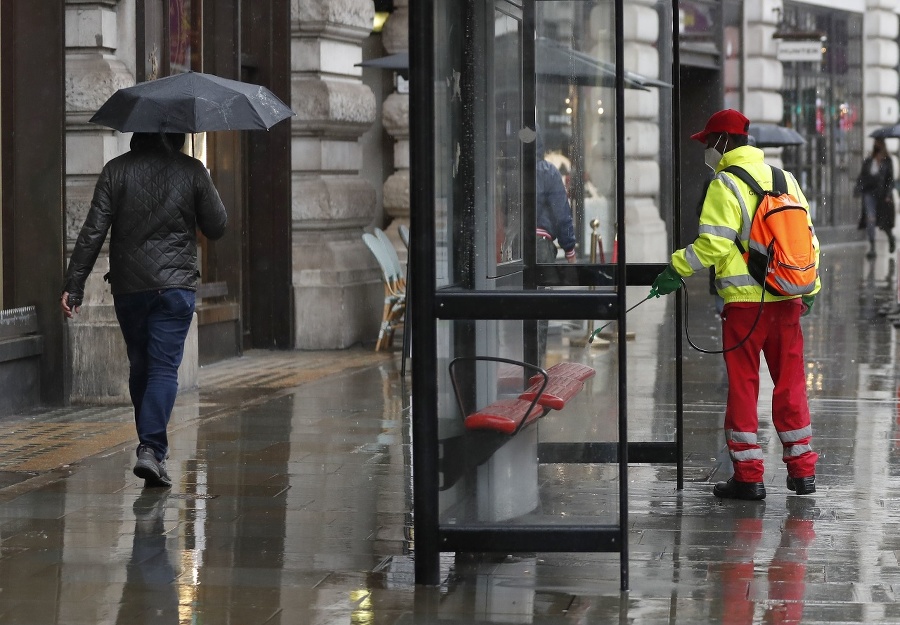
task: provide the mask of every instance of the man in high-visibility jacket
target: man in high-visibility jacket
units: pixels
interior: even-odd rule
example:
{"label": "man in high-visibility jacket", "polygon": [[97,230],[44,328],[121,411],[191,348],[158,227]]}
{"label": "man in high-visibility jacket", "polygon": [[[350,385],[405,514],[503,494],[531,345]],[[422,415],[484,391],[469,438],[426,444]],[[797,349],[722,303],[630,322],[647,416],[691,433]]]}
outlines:
{"label": "man in high-visibility jacket", "polygon": [[[698,237],[690,245],[673,253],[670,264],[654,281],[650,295],[667,295],[682,285],[681,279],[711,266],[715,267],[716,289],[725,302],[721,316],[723,349],[729,384],[724,427],[726,440],[734,468],[733,478],[715,485],[713,495],[723,498],[756,500],[765,498],[763,454],[757,440],[760,353],[764,353],[774,384],[772,401],[773,423],[783,446],[783,459],[787,466],[787,488],[799,495],[815,492],[815,467],[818,456],[811,448],[811,425],[805,381],[803,340],[799,317],[808,313],[820,286],[818,277],[812,295],[776,296],[764,291],[751,276],[736,239],[746,248],[758,199],[748,185],[724,169],[735,164],[747,171],[763,189],[773,189],[773,176],[762,151],[748,144],[749,120],[738,111],[727,109],[711,115],[704,130],[690,137],[707,145],[704,161],[716,174],[706,193],[701,212]],[[794,176],[785,171],[789,191],[808,209],[808,204]],[[817,266],[819,242],[813,237]]]}

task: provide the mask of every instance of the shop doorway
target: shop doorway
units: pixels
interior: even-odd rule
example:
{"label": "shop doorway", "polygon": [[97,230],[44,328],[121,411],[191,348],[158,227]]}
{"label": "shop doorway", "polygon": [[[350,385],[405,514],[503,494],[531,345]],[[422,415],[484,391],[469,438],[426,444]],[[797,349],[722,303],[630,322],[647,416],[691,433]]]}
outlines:
{"label": "shop doorway", "polygon": [[[293,324],[291,279],[290,146],[290,123],[281,123],[267,132],[210,132],[200,144],[205,148],[199,156],[205,163],[229,213],[229,228],[219,241],[200,241],[201,284],[198,290],[199,360],[201,365],[240,355],[245,348],[291,348]],[[197,0],[138,0],[136,7],[137,29],[137,81],[149,80],[191,70],[264,85],[285,102],[290,102],[290,6],[287,0],[218,0],[214,3]],[[236,28],[222,29],[221,24],[240,25]]]}
{"label": "shop doorway", "polygon": [[682,216],[679,235],[681,245],[691,242],[698,236],[698,218],[707,183],[712,179],[712,173],[704,163],[702,146],[690,140],[690,135],[703,128],[711,115],[722,108],[722,83],[721,72],[717,69],[682,65],[680,69],[680,78],[682,89],[680,93],[681,121],[682,131],[680,161],[682,174],[681,197]]}

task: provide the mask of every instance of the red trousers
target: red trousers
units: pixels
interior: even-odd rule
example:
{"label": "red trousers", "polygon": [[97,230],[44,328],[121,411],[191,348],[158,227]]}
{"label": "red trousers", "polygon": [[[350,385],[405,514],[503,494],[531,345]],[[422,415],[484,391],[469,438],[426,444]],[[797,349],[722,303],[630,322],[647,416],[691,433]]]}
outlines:
{"label": "red trousers", "polygon": [[722,315],[723,347],[727,349],[741,342],[753,328],[752,333],[741,346],[724,353],[729,385],[724,428],[734,470],[734,479],[744,482],[763,482],[763,454],[757,439],[760,353],[764,354],[774,385],[772,400],[773,423],[783,446],[783,459],[791,477],[813,476],[818,455],[809,447],[812,435],[805,381],[802,332],[799,320],[803,304],[797,299],[766,303],[754,329],[760,303],[732,303],[725,306]]}

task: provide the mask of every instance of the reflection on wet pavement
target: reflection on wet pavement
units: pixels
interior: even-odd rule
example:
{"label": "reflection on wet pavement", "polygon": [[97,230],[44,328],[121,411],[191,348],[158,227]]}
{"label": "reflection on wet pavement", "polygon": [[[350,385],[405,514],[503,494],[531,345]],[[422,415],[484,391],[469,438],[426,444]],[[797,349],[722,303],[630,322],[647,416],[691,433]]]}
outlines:
{"label": "reflection on wet pavement", "polygon": [[[767,499],[763,502],[726,502],[712,498],[711,483],[729,474],[721,426],[726,383],[720,356],[685,352],[686,487],[677,493],[672,466],[636,465],[630,469],[630,593],[619,593],[619,554],[443,554],[439,587],[414,586],[409,385],[399,377],[399,358],[355,362],[342,373],[308,377],[285,371],[271,387],[250,371],[228,377],[228,386],[181,398],[169,465],[175,488],[145,491],[131,472],[133,449],[128,443],[76,463],[45,480],[0,489],[0,625],[198,623],[280,624],[631,623],[900,623],[900,605],[894,586],[900,584],[900,448],[896,329],[878,312],[893,301],[895,273],[883,252],[873,263],[863,260],[863,245],[825,248],[824,290],[804,322],[815,447],[820,454],[817,494],[803,498],[787,493],[780,445],[771,425],[770,380],[762,376],[760,439],[766,458]],[[632,440],[672,440],[674,297],[646,303],[629,316],[629,418]],[[593,493],[593,514],[607,514],[613,493],[584,486],[592,466],[541,467],[544,505],[556,513],[566,508],[566,492]],[[603,376],[614,350],[568,348],[556,334],[555,358],[588,360],[599,370],[588,395],[598,402],[610,391]],[[712,302],[693,298],[690,333],[705,345],[715,345],[718,329]],[[699,281],[690,292],[704,293]]]}

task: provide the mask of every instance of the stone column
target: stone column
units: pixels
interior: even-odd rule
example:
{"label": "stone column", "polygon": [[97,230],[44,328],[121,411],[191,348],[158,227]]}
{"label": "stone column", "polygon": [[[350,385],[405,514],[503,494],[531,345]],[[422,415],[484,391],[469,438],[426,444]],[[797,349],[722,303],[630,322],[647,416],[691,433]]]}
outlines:
{"label": "stone column", "polygon": [[[657,200],[661,183],[660,157],[660,124],[659,95],[655,89],[648,90],[625,89],[625,183],[626,199],[625,214],[629,262],[651,263],[667,262],[669,245],[664,222],[661,218]],[[659,52],[656,47],[659,36],[659,19],[652,0],[636,0],[624,6],[624,63],[626,69],[651,78],[659,78]],[[606,155],[614,154],[615,133],[611,122],[606,122],[605,126],[594,133],[597,137],[592,163],[596,168],[588,174],[603,196],[602,203],[607,207],[608,223],[600,225],[608,254],[612,249],[612,235],[615,218],[615,183],[614,172]],[[602,52],[597,54],[598,58],[607,58],[612,47],[611,40],[612,30],[608,28],[608,8],[597,7],[594,11],[591,22],[592,30],[596,34]],[[615,111],[614,101],[602,107],[611,113]],[[596,108],[592,102],[588,109],[593,112]],[[585,215],[587,223],[594,217]]]}
{"label": "stone column", "polygon": [[[745,59],[743,92],[744,96],[743,112],[753,123],[768,123],[781,124],[783,120],[783,98],[780,92],[783,87],[783,68],[781,62],[777,60],[777,40],[773,38],[782,12],[782,4],[780,0],[762,0],[756,3],[745,3],[744,7],[746,24],[744,36]],[[765,148],[766,158],[770,164],[781,167],[781,158],[782,148]]]}
{"label": "stone column", "polygon": [[[868,134],[879,127],[894,125],[898,120],[898,102],[897,95],[900,90],[900,77],[896,68],[900,62],[900,52],[897,41],[900,24],[897,13],[898,5],[897,0],[867,0],[864,18],[864,52],[863,117],[865,125],[866,147],[865,153],[871,152],[871,140]],[[898,172],[898,161],[897,157],[898,141],[890,138],[885,142],[893,161],[894,172]],[[895,193],[895,207],[899,204]]]}
{"label": "stone column", "polygon": [[[897,39],[898,35],[898,16],[895,12],[898,4],[896,0],[867,0],[864,16],[864,78],[863,93],[865,132],[866,138],[876,128],[895,124],[898,119],[898,105],[897,94],[900,89],[897,67],[900,62]],[[896,142],[890,141],[887,147],[896,149]],[[867,140],[867,152],[871,147],[871,140]]]}
{"label": "stone column", "polygon": [[[409,226],[410,209],[409,120],[409,94],[395,91],[383,102],[382,121],[385,131],[395,140],[393,162],[396,171],[388,177],[383,186],[383,207],[385,212],[392,220],[385,230],[394,242],[401,260],[405,261],[408,252],[399,237],[398,228],[401,224]],[[408,51],[409,16],[408,0],[394,0],[394,9],[386,23],[382,32],[382,41],[388,55]]]}
{"label": "stone column", "polygon": [[376,338],[383,294],[378,268],[361,238],[363,228],[372,222],[376,213],[375,191],[359,174],[362,151],[358,139],[375,120],[376,104],[372,91],[361,82],[361,43],[371,32],[375,10],[371,0],[293,0],[291,7],[292,29],[292,106],[297,114],[292,123],[293,278],[296,349],[342,349],[360,341]]}
{"label": "stone column", "polygon": [[[106,162],[125,151],[129,137],[87,122],[114,91],[134,84],[134,52],[124,43],[135,41],[135,19],[134,0],[66,0],[66,243],[68,256],[71,252],[89,208],[98,175]],[[109,285],[102,279],[109,267],[108,249],[105,245],[86,284],[84,304],[79,315],[69,323],[68,360],[71,364],[71,401],[77,403],[129,403],[126,351],[116,319]],[[197,384],[196,328],[192,328],[186,348],[184,363],[179,373],[180,388],[194,388]],[[120,42],[125,53],[120,55]]]}

